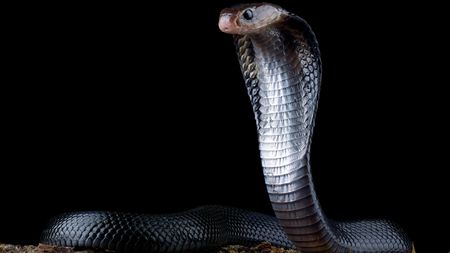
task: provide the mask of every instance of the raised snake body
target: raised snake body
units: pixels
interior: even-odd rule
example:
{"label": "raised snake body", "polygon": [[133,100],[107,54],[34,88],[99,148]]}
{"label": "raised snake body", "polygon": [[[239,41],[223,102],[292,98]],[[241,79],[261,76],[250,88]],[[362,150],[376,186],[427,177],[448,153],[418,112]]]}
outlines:
{"label": "raised snake body", "polygon": [[276,218],[229,207],[207,206],[180,213],[167,215],[151,215],[105,212],[88,212],[64,214],[54,219],[43,233],[41,242],[60,245],[98,248],[125,251],[179,252],[211,248],[226,244],[251,244],[267,240],[275,245],[298,249],[300,252],[411,253],[411,244],[405,233],[397,226],[389,221],[379,220],[338,223],[326,218],[321,209],[314,190],[309,159],[309,155],[321,80],[321,60],[317,41],[309,25],[301,18],[275,5],[264,3],[244,5],[222,10],[218,27],[224,32],[234,35],[238,58],[254,111],[258,130],[260,154],[267,189]]}

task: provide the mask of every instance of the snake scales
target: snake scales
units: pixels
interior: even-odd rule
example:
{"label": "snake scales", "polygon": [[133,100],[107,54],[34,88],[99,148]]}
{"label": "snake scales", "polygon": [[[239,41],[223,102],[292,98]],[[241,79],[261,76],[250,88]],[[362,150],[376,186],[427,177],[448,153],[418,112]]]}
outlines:
{"label": "snake scales", "polygon": [[301,18],[273,4],[263,3],[242,5],[222,10],[219,21],[219,29],[234,36],[239,62],[254,112],[258,130],[260,154],[267,189],[276,218],[235,208],[216,206],[206,206],[180,213],[165,215],[153,215],[107,212],[83,212],[63,214],[53,219],[42,235],[41,241],[48,244],[116,250],[120,251],[181,252],[212,248],[226,244],[251,244],[267,240],[275,245],[297,249],[301,252],[408,253],[412,250],[410,241],[402,230],[393,223],[383,220],[370,220],[340,223],[327,219],[320,206],[314,190],[309,159],[309,155],[321,80],[321,60],[317,41],[309,25]]}

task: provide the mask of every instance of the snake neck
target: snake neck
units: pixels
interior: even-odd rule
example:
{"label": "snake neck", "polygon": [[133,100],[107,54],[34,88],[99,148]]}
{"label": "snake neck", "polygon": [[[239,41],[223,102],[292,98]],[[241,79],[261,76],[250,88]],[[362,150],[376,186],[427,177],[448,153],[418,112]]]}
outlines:
{"label": "snake neck", "polygon": [[257,121],[260,153],[267,190],[276,216],[290,239],[304,252],[308,252],[309,248],[316,253],[320,247],[325,251],[333,247],[333,234],[319,205],[313,185],[309,157],[315,114],[318,102],[321,73],[320,57],[318,53],[317,46],[311,47],[311,43],[316,43],[313,34],[308,37],[303,36],[296,38],[286,37],[281,30],[274,29],[266,32],[248,36],[253,46],[253,53],[258,84],[250,94]]}

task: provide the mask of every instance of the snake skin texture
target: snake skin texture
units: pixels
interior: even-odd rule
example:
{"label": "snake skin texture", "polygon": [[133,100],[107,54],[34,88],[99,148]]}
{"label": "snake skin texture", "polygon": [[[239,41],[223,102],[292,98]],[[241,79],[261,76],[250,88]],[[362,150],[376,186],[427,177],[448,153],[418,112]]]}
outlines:
{"label": "snake skin texture", "polygon": [[212,249],[222,245],[235,244],[253,245],[263,241],[269,241],[278,246],[290,248],[295,247],[283,232],[275,217],[269,216],[240,209],[221,206],[205,206],[175,214],[154,215],[108,212],[86,212],[62,214],[51,221],[48,228],[43,232],[41,241],[48,244],[76,247],[106,249],[124,252],[180,252]]}
{"label": "snake skin texture", "polygon": [[258,133],[260,154],[266,186],[276,218],[229,207],[207,206],[180,213],[167,215],[152,215],[105,212],[91,212],[64,214],[54,219],[43,233],[41,242],[51,244],[126,251],[169,252],[180,252],[209,249],[226,244],[251,244],[267,241],[275,245],[296,249],[300,252],[343,253],[411,253],[412,245],[405,233],[393,222],[382,220],[368,220],[349,222],[336,222],[327,218],[322,210],[314,189],[309,156],[320,89],[322,68],[319,48],[315,35],[305,20],[275,5],[265,3],[242,5],[222,10],[218,25],[222,31],[233,35],[242,72],[254,112]]}

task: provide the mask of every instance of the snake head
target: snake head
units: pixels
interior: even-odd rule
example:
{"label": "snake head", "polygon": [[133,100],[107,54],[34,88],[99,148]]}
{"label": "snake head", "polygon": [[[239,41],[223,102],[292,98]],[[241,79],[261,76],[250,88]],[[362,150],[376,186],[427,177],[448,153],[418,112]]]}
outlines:
{"label": "snake head", "polygon": [[226,8],[221,11],[218,24],[221,31],[225,33],[242,35],[256,33],[262,29],[282,22],[289,14],[287,11],[276,5],[268,3],[260,3],[256,4],[243,4],[230,8]]}

